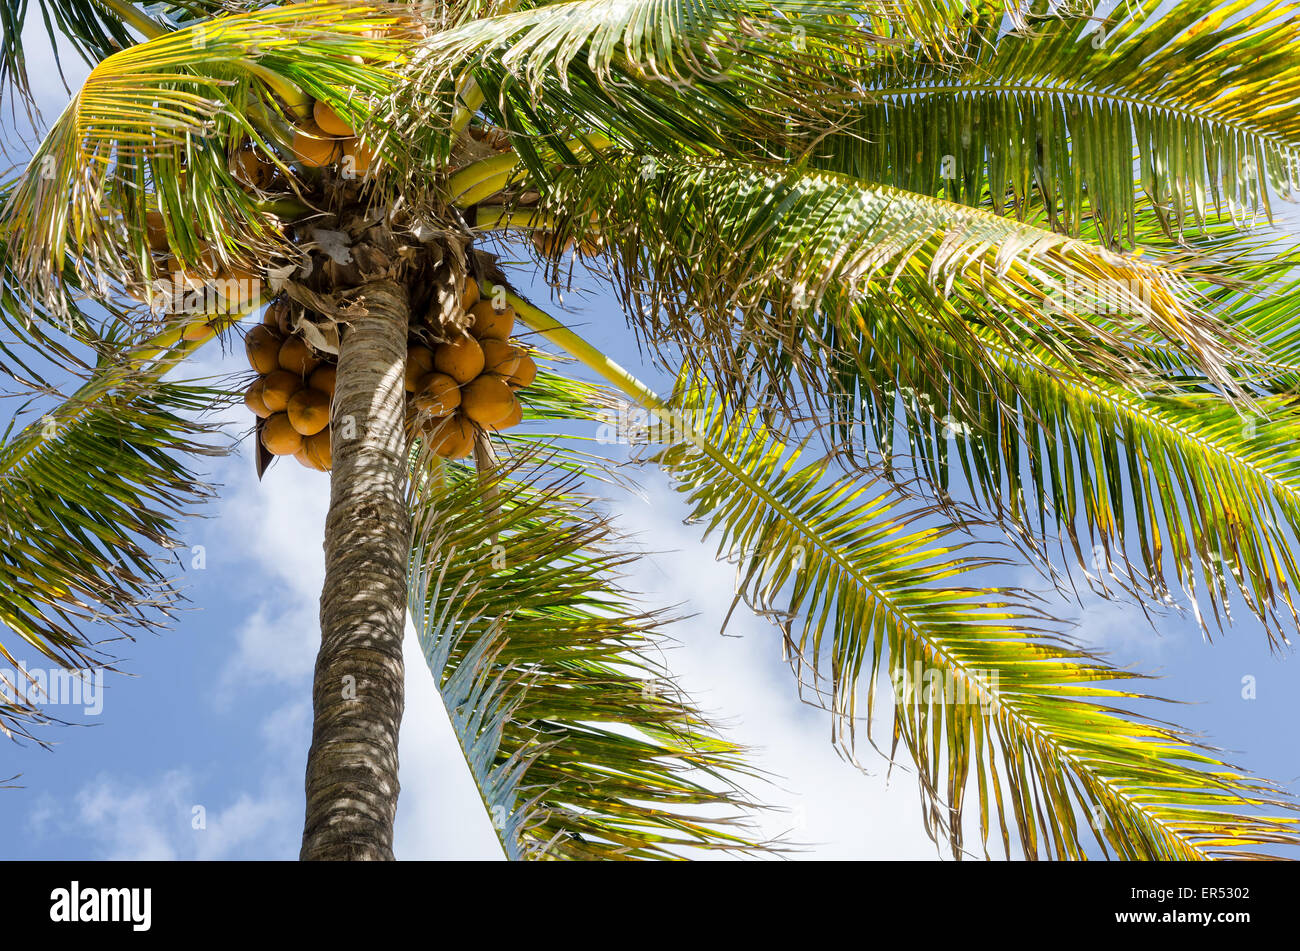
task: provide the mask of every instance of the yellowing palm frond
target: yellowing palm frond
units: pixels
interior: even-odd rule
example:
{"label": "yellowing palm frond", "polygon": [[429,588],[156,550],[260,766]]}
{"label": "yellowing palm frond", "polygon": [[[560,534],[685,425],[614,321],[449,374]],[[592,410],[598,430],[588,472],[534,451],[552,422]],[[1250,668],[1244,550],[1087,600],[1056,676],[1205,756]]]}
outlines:
{"label": "yellowing palm frond", "polygon": [[[146,227],[147,211],[162,212],[172,254],[184,265],[195,265],[209,252],[222,264],[264,258],[287,249],[273,216],[237,182],[229,168],[232,152],[245,140],[257,143],[263,155],[285,167],[272,145],[288,155],[288,124],[313,97],[323,98],[359,124],[368,119],[371,101],[395,82],[391,63],[405,55],[410,19],[399,8],[347,3],[307,3],[215,18],[117,52],[99,63],[40,145],[0,215],[0,227],[12,230],[10,260],[17,276],[36,296],[58,302],[65,289],[58,263],[70,258],[85,286],[104,295],[106,278],[141,286],[169,272],[151,256]],[[392,31],[380,39],[365,34],[378,28]]]}

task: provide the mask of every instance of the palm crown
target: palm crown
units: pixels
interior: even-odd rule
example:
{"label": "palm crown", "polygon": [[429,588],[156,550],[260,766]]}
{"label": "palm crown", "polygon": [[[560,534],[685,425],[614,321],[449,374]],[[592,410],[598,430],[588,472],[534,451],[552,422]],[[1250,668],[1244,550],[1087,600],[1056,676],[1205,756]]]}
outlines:
{"label": "palm crown", "polygon": [[[193,457],[223,448],[198,411],[224,394],[176,380],[174,369],[206,341],[250,331],[258,472],[276,452],[333,472],[304,857],[391,856],[403,616],[409,613],[475,779],[508,856],[674,858],[696,848],[765,852],[746,825],[751,771],[652,656],[663,615],[640,608],[616,580],[631,558],[589,494],[624,485],[618,472],[545,424],[600,423],[626,399],[656,420],[654,457],[688,497],[693,519],[739,569],[738,602],[779,622],[799,689],[827,707],[837,742],[850,752],[874,719],[879,681],[890,679],[891,741],[913,760],[932,836],[966,855],[971,831],[1029,856],[1184,859],[1266,854],[1297,843],[1291,801],[1177,728],[1151,718],[1134,678],[1074,643],[1040,598],[989,583],[987,568],[1021,562],[1145,605],[1187,596],[1208,628],[1238,600],[1279,640],[1296,624],[1292,538],[1300,518],[1296,249],[1261,221],[1300,179],[1299,16],[1281,4],[1143,0],[1106,12],[993,2],[530,2],[225,4],[42,0],[48,23],[95,67],[3,196],[3,367],[17,386],[48,394],[52,371],[76,371],[81,386],[3,445],[3,619],[13,639],[69,668],[104,663],[100,634],[161,624],[174,602],[163,558],[178,521],[211,493],[193,473]],[[513,286],[491,242],[526,234],[556,287],[578,269],[615,291],[643,348],[678,380],[661,398]],[[10,97],[26,95],[20,5],[7,4],[3,64]],[[15,700],[0,709],[6,731],[34,736],[41,711]],[[177,278],[204,303],[192,308],[153,293]],[[448,347],[496,353],[462,374]],[[347,676],[364,683],[360,702],[334,696]],[[587,384],[569,372],[575,360],[604,381]]]}

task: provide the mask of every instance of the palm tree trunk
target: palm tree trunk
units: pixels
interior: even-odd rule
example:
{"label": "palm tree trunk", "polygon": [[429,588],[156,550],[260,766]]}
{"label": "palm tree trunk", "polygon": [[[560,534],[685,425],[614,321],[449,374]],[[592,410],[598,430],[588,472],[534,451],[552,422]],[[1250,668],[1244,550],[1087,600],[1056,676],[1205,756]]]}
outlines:
{"label": "palm tree trunk", "polygon": [[314,722],[306,776],[306,818],[300,858],[304,860],[392,860],[393,824],[398,796],[398,734],[404,706],[403,638],[410,525],[406,499],[406,439],[404,427],[404,375],[409,307],[406,290],[390,280],[365,285],[360,299],[368,313],[353,320],[341,338],[332,424],[332,465],[330,506],[325,529],[326,574],[320,612],[322,637],[313,690]]}

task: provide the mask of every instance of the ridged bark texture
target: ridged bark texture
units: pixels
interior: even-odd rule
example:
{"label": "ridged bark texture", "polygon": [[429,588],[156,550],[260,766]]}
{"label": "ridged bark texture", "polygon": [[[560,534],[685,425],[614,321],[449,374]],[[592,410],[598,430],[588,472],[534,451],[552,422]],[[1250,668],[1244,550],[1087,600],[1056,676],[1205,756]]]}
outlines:
{"label": "ridged bark texture", "polygon": [[393,824],[398,796],[398,734],[404,706],[403,639],[410,526],[405,494],[404,372],[409,308],[406,290],[392,281],[379,281],[363,287],[361,300],[369,314],[353,320],[341,338],[332,423],[332,466],[330,504],[325,530],[326,573],[320,611],[322,638],[313,687],[314,724],[306,776],[306,815],[301,856],[302,860],[392,860]]}

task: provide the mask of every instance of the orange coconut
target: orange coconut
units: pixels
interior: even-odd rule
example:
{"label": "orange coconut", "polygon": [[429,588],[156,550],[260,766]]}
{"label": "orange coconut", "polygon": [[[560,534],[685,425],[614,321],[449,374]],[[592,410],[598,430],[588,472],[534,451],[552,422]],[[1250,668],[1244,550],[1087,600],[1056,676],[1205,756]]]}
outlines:
{"label": "orange coconut", "polygon": [[408,347],[405,371],[405,389],[409,392],[416,392],[419,380],[433,371],[434,367],[434,351],[422,345],[416,344]]}
{"label": "orange coconut", "polygon": [[512,394],[513,403],[510,411],[504,418],[496,423],[489,426],[488,428],[496,432],[500,432],[519,424],[522,420],[523,409],[522,403]]}
{"label": "orange coconut", "polygon": [[166,276],[175,283],[190,290],[201,290],[213,276],[216,270],[216,255],[210,248],[201,253],[199,262],[186,266],[177,255],[169,255],[166,265]]}
{"label": "orange coconut", "polygon": [[259,418],[266,418],[270,416],[272,411],[266,405],[263,394],[264,378],[258,377],[248,388],[245,393],[244,398],[247,407]]}
{"label": "orange coconut", "polygon": [[374,163],[375,157],[374,150],[356,138],[350,138],[343,141],[341,152],[341,171],[344,178],[364,178],[369,172]]}
{"label": "orange coconut", "polygon": [[275,300],[267,307],[263,317],[263,323],[276,330],[281,338],[291,335],[291,306],[289,301],[283,297]]}
{"label": "orange coconut", "polygon": [[556,257],[573,247],[574,242],[571,238],[562,240],[558,235],[552,232],[534,232],[532,236],[532,242],[539,253],[545,257]]}
{"label": "orange coconut", "polygon": [[328,426],[330,419],[330,397],[322,392],[308,387],[297,392],[290,399],[287,405],[287,412],[290,422],[295,430],[304,436],[314,435]]}
{"label": "orange coconut", "polygon": [[301,376],[281,368],[265,375],[262,396],[266,406],[273,412],[280,412],[286,410],[291,397],[304,387]]}
{"label": "orange coconut", "polygon": [[299,161],[306,167],[324,167],[336,161],[339,154],[339,142],[323,131],[314,121],[308,120],[294,127],[292,150]]}
{"label": "orange coconut", "polygon": [[484,372],[496,374],[503,377],[509,377],[516,372],[523,354],[521,350],[508,342],[491,338],[486,338],[480,342],[484,355]]}
{"label": "orange coconut", "polygon": [[504,379],[491,374],[483,374],[472,381],[463,388],[461,394],[461,411],[470,419],[484,427],[491,426],[505,419],[512,411],[515,397]]}
{"label": "orange coconut", "polygon": [[216,336],[216,329],[205,319],[201,317],[183,327],[181,336],[184,341],[205,342],[212,339]]}
{"label": "orange coconut", "polygon": [[475,432],[473,425],[462,415],[456,414],[439,421],[429,429],[429,446],[440,456],[454,459],[467,457],[473,448]]}
{"label": "orange coconut", "polygon": [[508,381],[514,388],[529,386],[535,380],[537,369],[534,359],[526,352],[520,355],[519,363],[514,372],[509,376]]}
{"label": "orange coconut", "polygon": [[293,454],[295,460],[299,462],[304,467],[316,471],[325,471],[312,459],[304,438],[303,447]]}
{"label": "orange coconut", "polygon": [[274,176],[275,166],[265,161],[253,149],[245,148],[236,152],[231,164],[231,170],[235,177],[244,184],[260,190],[266,189],[271,183]]}
{"label": "orange coconut", "polygon": [[417,408],[423,412],[435,417],[450,415],[461,404],[461,391],[455,379],[446,374],[434,372],[426,375],[419,381],[418,388],[414,402]]}
{"label": "orange coconut", "polygon": [[278,357],[282,342],[280,334],[269,326],[264,324],[252,328],[245,337],[246,354],[251,367],[260,374],[268,374],[279,367]]}
{"label": "orange coconut", "polygon": [[473,321],[469,331],[475,338],[507,340],[511,335],[515,318],[515,311],[507,304],[503,310],[496,310],[491,300],[481,300],[470,309]]}
{"label": "orange coconut", "polygon": [[462,312],[467,312],[479,302],[480,298],[480,289],[477,281],[474,277],[470,276],[466,278],[460,303]]}
{"label": "orange coconut", "polygon": [[327,471],[332,468],[332,440],[330,427],[326,427],[318,433],[305,438],[304,442],[307,455],[320,470]]}
{"label": "orange coconut", "polygon": [[332,397],[335,390],[337,367],[333,364],[323,364],[311,373],[308,382],[311,387]]}
{"label": "orange coconut", "polygon": [[281,368],[305,378],[319,366],[321,361],[311,350],[305,340],[300,337],[289,337],[281,346],[278,356],[278,363]]}
{"label": "orange coconut", "polygon": [[163,215],[159,212],[150,210],[146,214],[146,237],[151,250],[157,252],[166,252],[169,247]]}
{"label": "orange coconut", "polygon": [[467,383],[476,377],[483,371],[484,365],[483,351],[478,341],[471,337],[465,336],[448,343],[440,344],[434,353],[433,369],[450,376],[461,384]]}
{"label": "orange coconut", "polygon": [[316,125],[325,133],[329,135],[343,137],[352,137],[355,133],[350,124],[337,114],[335,110],[322,100],[317,100],[314,105],[313,116]]}
{"label": "orange coconut", "polygon": [[259,272],[238,265],[234,265],[229,268],[219,270],[213,280],[214,288],[223,301],[234,307],[241,307],[259,302],[262,290],[262,280]]}
{"label": "orange coconut", "polygon": [[261,431],[261,440],[264,447],[274,455],[293,455],[303,447],[302,436],[292,427],[287,412],[276,412],[266,419]]}

